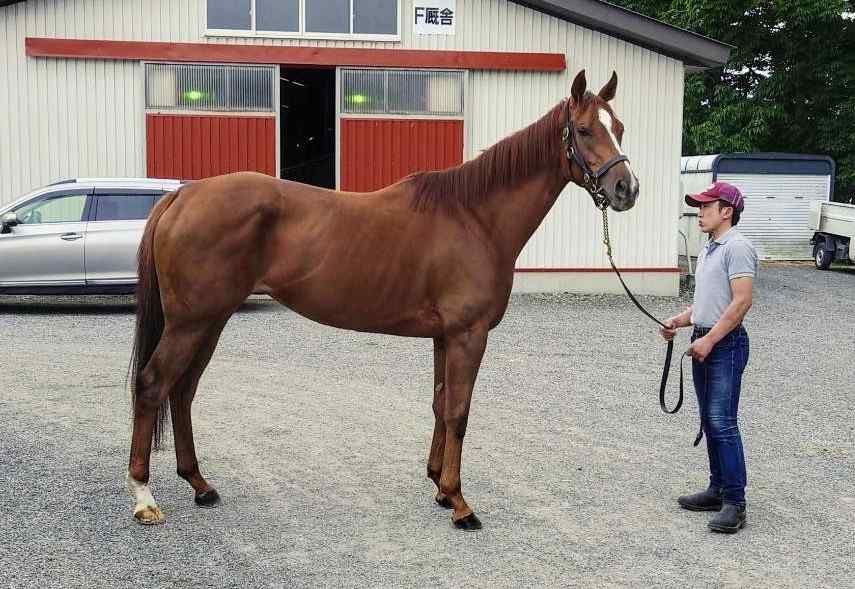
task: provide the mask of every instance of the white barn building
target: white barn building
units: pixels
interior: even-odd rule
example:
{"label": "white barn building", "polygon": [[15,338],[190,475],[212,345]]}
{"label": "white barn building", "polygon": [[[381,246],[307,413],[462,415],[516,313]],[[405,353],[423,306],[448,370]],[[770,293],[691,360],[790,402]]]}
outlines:
{"label": "white barn building", "polygon": [[[633,211],[611,216],[616,258],[639,293],[676,294],[679,282],[678,258],[679,177],[684,75],[689,70],[722,66],[731,47],[597,0],[23,0],[0,0],[0,205],[36,187],[67,177],[151,177],[190,179],[243,169],[349,190],[369,190],[392,182],[413,170],[451,165],[472,157],[510,133],[532,122],[567,95],[573,76],[584,67],[592,89],[599,89],[616,69],[620,80],[614,108],[625,124],[624,148],[641,183],[641,197]],[[516,291],[619,292],[601,246],[599,215],[584,192],[571,185],[518,259]]]}

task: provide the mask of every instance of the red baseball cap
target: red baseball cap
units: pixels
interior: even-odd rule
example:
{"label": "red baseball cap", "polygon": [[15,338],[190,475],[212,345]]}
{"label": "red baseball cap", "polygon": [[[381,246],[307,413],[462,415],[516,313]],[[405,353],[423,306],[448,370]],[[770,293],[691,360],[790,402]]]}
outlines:
{"label": "red baseball cap", "polygon": [[702,203],[706,203],[721,200],[726,202],[732,205],[736,211],[742,211],[744,207],[744,199],[741,193],[737,187],[725,182],[717,181],[706,187],[702,192],[695,194],[685,194],[685,201],[689,206],[700,207]]}

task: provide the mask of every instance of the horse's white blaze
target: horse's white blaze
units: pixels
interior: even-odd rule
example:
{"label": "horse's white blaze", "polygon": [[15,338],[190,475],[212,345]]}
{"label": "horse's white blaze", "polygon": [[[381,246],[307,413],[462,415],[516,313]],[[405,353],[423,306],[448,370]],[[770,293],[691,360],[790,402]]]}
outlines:
{"label": "horse's white blaze", "polygon": [[613,131],[613,121],[610,113],[605,108],[598,108],[598,114],[599,120],[606,129],[612,141],[615,148],[620,155],[624,155]]}
{"label": "horse's white blaze", "polygon": [[158,507],[151,492],[149,485],[136,481],[128,472],[127,479],[127,484],[129,492],[136,502],[134,510],[135,514],[143,510],[148,507]]}
{"label": "horse's white blaze", "polygon": [[[614,145],[615,148],[620,155],[624,155],[620,145],[613,131],[613,120],[611,115],[605,108],[598,108],[598,118],[605,128]],[[630,166],[629,162],[625,161],[624,163],[630,173],[631,181],[630,191],[637,191],[638,187],[638,181]]]}

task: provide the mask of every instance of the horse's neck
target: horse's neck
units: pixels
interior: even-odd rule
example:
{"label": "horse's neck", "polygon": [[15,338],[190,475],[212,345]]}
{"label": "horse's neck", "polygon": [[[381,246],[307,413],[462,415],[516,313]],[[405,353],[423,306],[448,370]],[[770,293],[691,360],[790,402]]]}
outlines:
{"label": "horse's neck", "polygon": [[505,189],[485,200],[479,208],[483,223],[488,229],[498,250],[514,261],[553,206],[561,192],[569,182],[557,169],[544,169],[521,182],[512,190]]}

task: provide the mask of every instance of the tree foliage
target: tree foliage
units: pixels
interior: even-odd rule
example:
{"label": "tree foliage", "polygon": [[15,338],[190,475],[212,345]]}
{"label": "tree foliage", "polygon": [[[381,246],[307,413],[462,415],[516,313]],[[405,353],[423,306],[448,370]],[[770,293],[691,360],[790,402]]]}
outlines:
{"label": "tree foliage", "polygon": [[855,13],[855,0],[645,0],[610,0],[627,8],[734,46],[728,64],[724,67],[687,75],[684,102],[683,154],[688,155],[728,152],[770,151],[830,155],[837,164],[836,200],[855,199]]}

